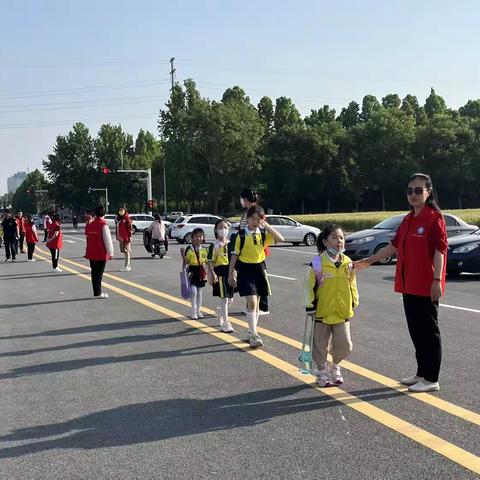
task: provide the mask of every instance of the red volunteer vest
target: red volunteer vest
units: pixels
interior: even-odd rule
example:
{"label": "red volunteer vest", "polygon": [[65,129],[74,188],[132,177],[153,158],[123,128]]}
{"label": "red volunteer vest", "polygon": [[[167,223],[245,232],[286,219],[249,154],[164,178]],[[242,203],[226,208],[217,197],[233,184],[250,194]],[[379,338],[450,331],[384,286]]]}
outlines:
{"label": "red volunteer vest", "polygon": [[54,232],[58,230],[59,235],[52,240],[53,241],[47,242],[47,247],[51,249],[62,249],[63,247],[63,236],[60,223],[56,221],[54,221],[49,225],[48,230],[48,237],[51,237],[54,233]]}
{"label": "red volunteer vest", "polygon": [[398,250],[395,280],[395,292],[426,297],[430,297],[434,274],[434,256],[436,249],[444,254],[444,266],[441,278],[442,291],[445,291],[445,287],[447,256],[447,238],[445,222],[441,214],[426,205],[416,218],[411,212],[405,217],[392,243]]}
{"label": "red volunteer vest", "polygon": [[38,241],[38,237],[36,233],[36,232],[33,231],[32,226],[29,222],[26,222],[25,227],[26,225],[26,236],[25,236],[27,244],[28,243],[37,243]]}
{"label": "red volunteer vest", "polygon": [[18,218],[17,216],[16,221],[20,233],[25,233],[26,229],[26,220],[24,217]]}
{"label": "red volunteer vest", "polygon": [[103,239],[103,233],[102,233],[104,225],[108,223],[103,219],[95,217],[93,221],[86,226],[85,233],[87,242],[85,258],[96,261],[105,261],[110,258],[107,252]]}

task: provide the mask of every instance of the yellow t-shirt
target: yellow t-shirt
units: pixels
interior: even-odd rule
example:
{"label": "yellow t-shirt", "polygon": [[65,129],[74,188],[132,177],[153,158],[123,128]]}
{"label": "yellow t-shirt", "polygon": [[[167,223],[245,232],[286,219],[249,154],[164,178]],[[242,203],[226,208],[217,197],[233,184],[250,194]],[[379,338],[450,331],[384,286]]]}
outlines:
{"label": "yellow t-shirt", "polygon": [[[208,260],[208,250],[202,247],[197,250],[198,254],[198,259],[193,246],[188,246],[185,252],[186,262],[188,266],[194,266],[205,265]],[[200,264],[198,261],[199,258]]]}
{"label": "yellow t-shirt", "polygon": [[233,254],[237,255],[239,260],[244,263],[251,264],[258,264],[264,262],[266,257],[265,252],[265,248],[273,244],[274,240],[272,236],[269,232],[266,232],[264,245],[262,242],[262,235],[259,229],[255,232],[251,232],[247,229],[245,229],[245,242],[241,251],[240,250],[241,237],[240,232],[237,236],[235,242],[235,246]]}
{"label": "yellow t-shirt", "polygon": [[226,245],[215,244],[211,244],[208,250],[208,261],[212,263],[214,267],[221,266],[229,266],[228,248],[228,244]]}

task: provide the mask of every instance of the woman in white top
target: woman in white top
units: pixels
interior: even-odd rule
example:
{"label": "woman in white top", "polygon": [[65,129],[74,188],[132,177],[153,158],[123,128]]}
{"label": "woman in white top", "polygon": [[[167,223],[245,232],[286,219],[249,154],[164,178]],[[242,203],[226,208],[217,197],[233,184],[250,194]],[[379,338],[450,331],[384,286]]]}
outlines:
{"label": "woman in white top", "polygon": [[151,233],[151,242],[152,258],[158,255],[162,259],[168,248],[168,244],[166,235],[165,226],[159,214],[157,213],[154,215],[155,221],[150,225],[149,230]]}

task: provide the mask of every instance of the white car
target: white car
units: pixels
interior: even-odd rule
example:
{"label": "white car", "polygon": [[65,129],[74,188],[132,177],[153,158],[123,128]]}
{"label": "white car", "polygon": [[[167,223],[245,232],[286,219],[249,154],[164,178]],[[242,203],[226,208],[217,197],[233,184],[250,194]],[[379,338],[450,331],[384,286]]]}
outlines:
{"label": "white car", "polygon": [[[291,243],[296,246],[300,245],[302,243],[308,246],[316,245],[317,239],[321,232],[318,228],[302,224],[289,217],[281,215],[267,215],[266,220],[274,229],[281,233],[287,243]],[[238,228],[239,222],[232,225],[232,230],[237,230]]]}
{"label": "white car", "polygon": [[[152,215],[144,214],[128,214],[132,222],[132,233],[134,234],[138,231],[143,231],[149,227],[150,227],[151,223],[155,221],[155,219]],[[163,224],[164,224],[166,229],[172,224],[168,221],[162,220]]]}
{"label": "white car", "polygon": [[114,229],[116,225],[116,221],[117,215],[113,214],[106,214],[104,217],[104,219],[107,223],[108,227]]}
{"label": "white car", "polygon": [[201,228],[205,233],[205,241],[212,241],[215,239],[214,232],[214,227],[216,222],[223,218],[218,216],[207,214],[196,214],[192,215],[180,216],[172,225],[170,233],[171,238],[176,239],[178,243],[191,243],[192,239],[192,231],[197,228]]}

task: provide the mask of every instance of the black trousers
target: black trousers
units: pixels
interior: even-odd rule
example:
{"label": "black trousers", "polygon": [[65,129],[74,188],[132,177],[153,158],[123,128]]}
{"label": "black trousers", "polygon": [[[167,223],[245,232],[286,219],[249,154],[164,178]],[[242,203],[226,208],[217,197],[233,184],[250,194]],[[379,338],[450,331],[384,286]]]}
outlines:
{"label": "black trousers", "polygon": [[407,321],[409,332],[415,348],[417,363],[417,376],[423,377],[430,382],[436,382],[438,381],[442,355],[441,337],[438,322],[438,302],[433,303],[429,297],[422,297],[414,295],[403,295],[404,309]]}
{"label": "black trousers", "polygon": [[33,254],[35,250],[35,243],[27,243],[27,245],[28,259],[31,260],[33,259]]}
{"label": "black trousers", "polygon": [[44,229],[44,238],[43,242],[46,242],[48,237],[48,229]]}
{"label": "black trousers", "polygon": [[25,233],[21,232],[20,231],[19,238],[19,244],[20,250],[23,254],[24,253],[24,249]]}
{"label": "black trousers", "polygon": [[59,249],[55,249],[49,248],[50,252],[51,252],[52,262],[52,266],[54,269],[58,267],[59,253]]}
{"label": "black trousers", "polygon": [[8,237],[4,237],[5,249],[6,255],[6,259],[10,259],[11,256],[13,258],[11,259],[16,259],[16,241],[14,237],[10,237],[6,236]]}
{"label": "black trousers", "polygon": [[102,279],[106,264],[106,261],[90,260],[91,272],[91,278],[94,296],[99,296],[102,292]]}

